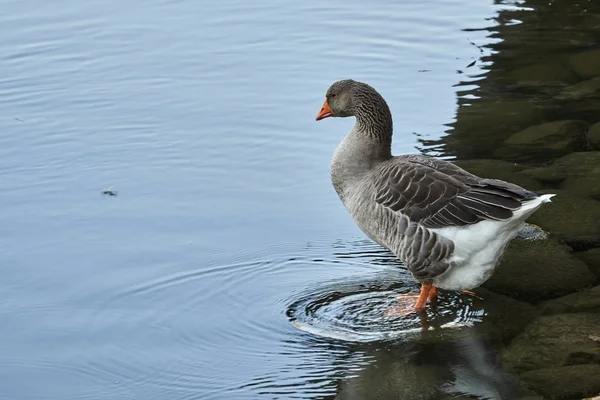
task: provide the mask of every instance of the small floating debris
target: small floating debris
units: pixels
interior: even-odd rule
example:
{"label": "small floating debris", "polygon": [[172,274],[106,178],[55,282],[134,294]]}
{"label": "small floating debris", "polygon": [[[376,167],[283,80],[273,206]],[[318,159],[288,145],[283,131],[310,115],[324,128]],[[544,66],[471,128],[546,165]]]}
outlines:
{"label": "small floating debris", "polygon": [[105,188],[107,189],[103,189],[102,194],[105,196],[110,196],[114,197],[118,195],[118,193],[117,191],[112,189],[113,188]]}

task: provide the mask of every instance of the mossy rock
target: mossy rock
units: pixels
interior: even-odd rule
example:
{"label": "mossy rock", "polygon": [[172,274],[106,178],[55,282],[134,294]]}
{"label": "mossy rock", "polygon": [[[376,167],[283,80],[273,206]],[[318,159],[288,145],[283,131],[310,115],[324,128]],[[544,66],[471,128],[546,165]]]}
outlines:
{"label": "mossy rock", "polygon": [[593,287],[593,288],[574,293],[542,303],[541,307],[544,314],[553,314],[577,312],[593,312],[600,313],[600,286]]}
{"label": "mossy rock", "polygon": [[577,75],[583,79],[590,79],[596,77],[600,77],[600,49],[596,49],[578,53],[571,56],[566,60],[569,66]]}
{"label": "mossy rock", "polygon": [[503,343],[507,343],[522,332],[525,327],[539,314],[539,310],[535,307],[529,304],[487,289],[484,287],[479,287],[474,290],[477,296],[483,299],[482,306],[486,316],[484,320],[477,324],[477,326],[469,329],[476,329],[476,333],[478,337],[486,340],[495,341],[499,340]]}
{"label": "mossy rock", "polygon": [[586,134],[587,142],[591,149],[595,150],[600,151],[600,122],[595,124],[590,127]]}
{"label": "mossy rock", "polygon": [[553,197],[551,202],[545,204],[532,215],[529,217],[528,222],[539,226],[546,231],[566,242],[570,247],[578,249],[584,249],[595,246],[600,240],[600,201],[593,199],[573,195],[563,190],[553,190],[547,191],[558,194]]}
{"label": "mossy rock", "polygon": [[461,159],[472,158],[490,157],[494,149],[513,132],[543,121],[548,112],[544,104],[522,101],[488,101],[483,100],[472,103],[472,105],[459,107],[455,122],[451,124],[452,140],[447,143],[447,150]]}
{"label": "mossy rock", "polygon": [[544,87],[560,85],[570,85],[578,82],[579,80],[577,76],[566,67],[558,63],[543,63],[541,64],[534,64],[518,68],[512,71],[507,74],[507,80],[515,83],[520,86],[540,86]]}
{"label": "mossy rock", "polygon": [[591,79],[580,82],[574,85],[568,87],[561,91],[556,97],[556,99],[563,100],[576,100],[585,99],[596,98],[600,97],[600,76],[595,78]]}
{"label": "mossy rock", "polygon": [[586,251],[578,252],[573,254],[577,257],[585,263],[586,263],[591,272],[595,274],[598,280],[600,277],[600,248],[593,248]]}
{"label": "mossy rock", "polygon": [[589,270],[586,264],[570,254],[568,247],[550,239],[542,240],[530,240],[514,239],[508,246],[502,259],[492,276],[483,286],[488,289],[526,302],[535,302],[561,296],[595,284],[596,278]]}
{"label": "mossy rock", "polygon": [[575,100],[568,100],[566,101],[560,100],[558,104],[561,114],[567,116],[572,119],[587,121],[597,121],[598,117],[600,114],[600,91],[598,97],[583,98]]}
{"label": "mossy rock", "polygon": [[584,122],[573,120],[564,120],[546,123],[529,127],[513,134],[504,141],[502,146],[496,150],[494,154],[500,158],[509,159],[517,159],[525,155],[542,155],[546,158],[558,157],[576,151],[586,150],[586,139],[585,134],[587,126]]}
{"label": "mossy rock", "polygon": [[566,179],[561,183],[560,187],[569,193],[588,197],[592,197],[600,199],[600,151],[589,151],[585,152],[578,152],[569,154],[554,161],[553,166],[555,170],[561,171],[566,175]]}
{"label": "mossy rock", "polygon": [[513,340],[502,352],[502,360],[506,367],[519,373],[545,368],[558,367],[567,365],[600,363],[600,344],[590,338],[599,334],[600,314],[590,313],[570,313],[540,316],[527,326],[524,332]]}
{"label": "mossy rock", "polygon": [[480,133],[491,130],[504,132],[504,137],[511,131],[506,128],[526,126],[534,124],[542,118],[544,114],[544,110],[535,103],[523,101],[482,101],[476,103],[469,107],[463,107],[458,110],[457,121],[454,127],[463,131],[472,132],[480,137],[484,140],[489,139],[488,135],[483,135]]}
{"label": "mossy rock", "polygon": [[559,187],[571,195],[578,195],[586,197],[600,199],[600,151],[585,151],[572,153],[555,160],[552,164],[546,166],[527,169],[522,172],[525,175],[540,182],[554,186]]}
{"label": "mossy rock", "polygon": [[516,184],[528,190],[535,191],[542,187],[540,183],[521,172],[525,167],[516,163],[502,160],[488,159],[475,159],[471,160],[462,160],[456,161],[456,164],[469,172],[484,178],[490,178],[502,180]]}
{"label": "mossy rock", "polygon": [[552,400],[575,399],[580,399],[586,396],[592,396],[600,393],[600,365],[594,364],[587,365],[579,365],[551,368],[546,368],[528,372],[521,375],[521,379],[533,390],[537,393],[541,394]]}
{"label": "mossy rock", "polygon": [[557,184],[563,181],[567,178],[566,172],[555,167],[551,165],[548,166],[538,167],[526,169],[522,172],[524,175],[539,182],[542,182],[546,184]]}

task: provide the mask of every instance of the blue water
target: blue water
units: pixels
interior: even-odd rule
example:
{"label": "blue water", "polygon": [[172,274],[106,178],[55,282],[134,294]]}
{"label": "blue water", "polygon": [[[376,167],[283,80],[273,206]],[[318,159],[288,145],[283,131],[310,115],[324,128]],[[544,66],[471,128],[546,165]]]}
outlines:
{"label": "blue water", "polygon": [[[192,399],[317,398],[336,395],[339,383],[371,365],[377,357],[343,343],[318,338],[292,327],[285,313],[289,305],[316,285],[375,274],[385,268],[375,261],[391,257],[367,241],[340,204],[329,182],[329,159],[353,121],[346,120],[313,121],[329,84],[348,77],[369,82],[387,98],[395,117],[394,153],[417,152],[418,138],[438,139],[455,117],[457,83],[477,74],[482,63],[464,69],[481,55],[477,46],[492,42],[483,29],[501,7],[489,1],[340,1],[321,2],[136,0],[125,2],[110,0],[74,1],[0,0],[0,264],[0,399]],[[106,188],[119,192],[115,197],[101,195]]]}

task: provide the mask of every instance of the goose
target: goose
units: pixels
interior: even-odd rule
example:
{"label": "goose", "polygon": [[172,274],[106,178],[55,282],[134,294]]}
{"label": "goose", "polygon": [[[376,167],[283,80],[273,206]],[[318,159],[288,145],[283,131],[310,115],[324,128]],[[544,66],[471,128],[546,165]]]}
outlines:
{"label": "goose", "polygon": [[523,226],[526,220],[555,194],[537,194],[507,181],[483,178],[470,173],[451,162],[419,154],[393,156],[391,150],[393,130],[392,114],[384,98],[367,83],[347,79],[335,82],[327,89],[325,102],[316,117],[317,121],[332,117],[355,117],[355,125],[338,146],[332,158],[330,168],[331,182],[337,194],[354,221],[367,237],[391,251],[421,285],[420,292],[401,295],[398,299],[409,305],[404,312],[421,312],[426,309],[427,302],[437,299],[438,288],[455,291],[468,291],[481,285],[491,277],[508,244]]}

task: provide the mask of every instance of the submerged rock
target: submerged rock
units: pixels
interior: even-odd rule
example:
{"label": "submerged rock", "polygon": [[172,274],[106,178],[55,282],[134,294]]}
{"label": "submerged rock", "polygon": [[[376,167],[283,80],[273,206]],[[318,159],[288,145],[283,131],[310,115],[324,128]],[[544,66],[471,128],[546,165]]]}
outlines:
{"label": "submerged rock", "polygon": [[493,275],[483,286],[490,290],[525,301],[533,302],[567,294],[590,286],[596,281],[596,277],[590,272],[586,264],[569,253],[570,249],[554,240],[530,240],[514,239],[509,245],[502,260]]}
{"label": "submerged rock", "polygon": [[532,395],[530,396],[521,397],[517,400],[546,400],[542,397]]}
{"label": "submerged rock", "polygon": [[584,313],[574,313],[570,314],[559,314],[539,317],[526,327],[525,331],[511,342],[502,353],[502,359],[506,366],[519,373],[546,368],[559,367],[580,364],[600,363],[600,347],[599,343],[589,338],[599,334],[600,314]]}
{"label": "submerged rock", "polygon": [[573,55],[568,58],[567,62],[570,68],[579,76],[583,79],[588,79],[600,76],[600,50],[596,49],[578,53]]}
{"label": "submerged rock", "polygon": [[[595,286],[595,287],[544,302],[541,306],[544,314],[551,314],[577,312],[593,312],[600,313],[600,286]],[[600,326],[599,328],[599,335],[600,333]]]}
{"label": "submerged rock", "polygon": [[596,150],[600,150],[600,122],[591,126],[588,131],[586,135],[587,137],[588,144],[592,149]]}
{"label": "submerged rock", "polygon": [[564,241],[573,248],[584,250],[592,247],[596,247],[600,240],[600,201],[593,199],[573,195],[563,190],[549,190],[549,192],[557,194],[550,203],[545,204],[532,215],[527,221],[531,223],[536,224],[556,237]]}
{"label": "submerged rock", "polygon": [[512,71],[507,76],[508,80],[513,82],[520,86],[540,86],[547,87],[553,85],[567,85],[576,83],[579,80],[577,76],[566,67],[558,63],[547,63],[545,64],[534,64],[519,68]]}
{"label": "submerged rock", "polygon": [[547,183],[555,185],[563,181],[568,177],[565,171],[559,169],[552,166],[545,166],[543,167],[537,167],[524,170],[523,174],[531,178],[540,182]]}
{"label": "submerged rock", "polygon": [[485,312],[485,317],[482,322],[478,323],[477,328],[478,335],[483,338],[493,341],[499,340],[503,343],[507,343],[522,332],[525,327],[539,314],[539,310],[527,303],[515,299],[511,297],[496,293],[485,288],[480,287],[473,290],[482,299],[483,309]]}
{"label": "submerged rock", "polygon": [[567,399],[580,399],[584,396],[597,395],[600,391],[600,365],[594,364],[588,365],[577,365],[553,368],[546,368],[527,372],[521,375],[521,378],[530,388],[552,400]]}
{"label": "submerged rock", "polygon": [[525,155],[538,155],[542,154],[547,158],[558,157],[576,151],[580,151],[586,149],[586,141],[585,134],[587,125],[583,122],[574,120],[564,120],[551,122],[533,126],[513,134],[504,141],[503,146],[496,150],[495,155],[502,158],[515,159],[517,154],[519,156]]}
{"label": "submerged rock", "polygon": [[541,187],[540,183],[521,172],[525,169],[522,165],[508,161],[491,159],[475,159],[471,160],[458,160],[455,163],[469,172],[484,178],[489,178],[498,179],[514,183],[526,189],[534,191],[540,189]]}
{"label": "submerged rock", "polygon": [[511,101],[487,101],[482,99],[471,104],[459,107],[456,118],[456,122],[450,125],[452,129],[452,141],[447,142],[445,146],[447,152],[461,159],[476,158],[487,158],[491,156],[495,148],[513,132],[541,122],[549,112],[547,109],[548,105],[541,102]]}
{"label": "submerged rock", "polygon": [[580,82],[574,85],[568,87],[561,91],[556,97],[556,99],[563,100],[578,100],[583,99],[596,98],[600,97],[600,76],[595,78],[591,79]]}
{"label": "submerged rock", "polygon": [[600,279],[600,248],[594,248],[589,250],[575,253],[574,255],[587,264],[591,272],[595,274],[598,279]]}
{"label": "submerged rock", "polygon": [[572,195],[573,194],[600,199],[600,151],[585,151],[583,152],[577,152],[566,155],[556,160],[549,166],[527,169],[523,171],[523,174],[538,181],[555,185],[568,192]]}
{"label": "submerged rock", "polygon": [[564,172],[567,178],[562,182],[560,187],[570,193],[591,197],[595,197],[600,198],[600,151],[588,151],[582,152],[572,153],[556,160],[553,164],[553,168]]}
{"label": "submerged rock", "polygon": [[546,400],[542,397],[532,395],[529,396],[521,397],[517,400]]}

